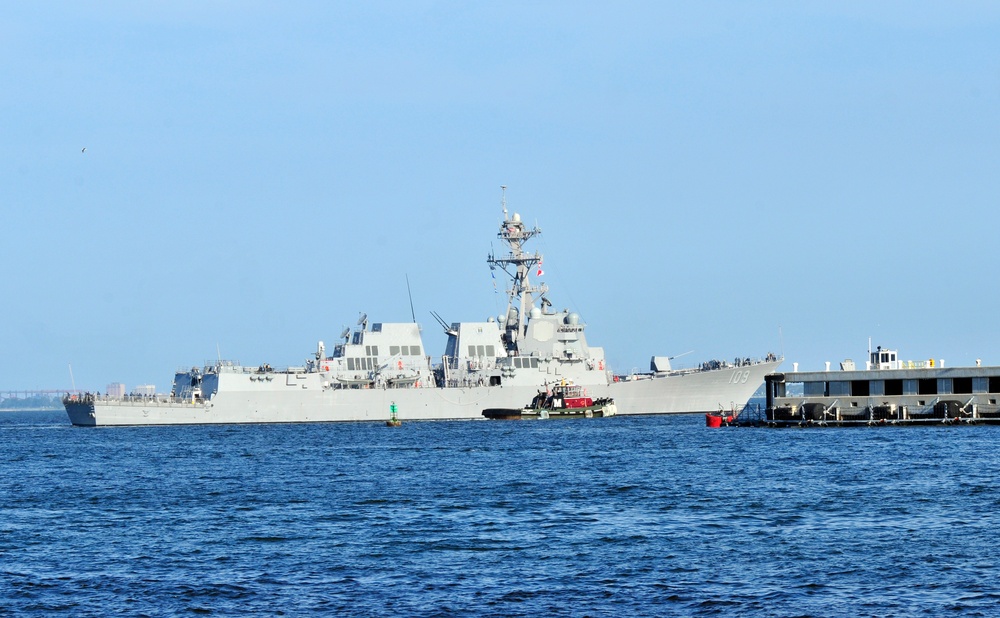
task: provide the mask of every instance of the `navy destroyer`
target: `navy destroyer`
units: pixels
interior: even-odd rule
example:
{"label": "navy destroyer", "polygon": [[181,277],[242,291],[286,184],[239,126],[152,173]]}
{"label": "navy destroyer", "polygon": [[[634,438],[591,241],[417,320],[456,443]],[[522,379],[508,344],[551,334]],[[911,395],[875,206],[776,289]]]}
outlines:
{"label": "navy destroyer", "polygon": [[[574,311],[553,311],[546,284],[540,281],[542,254],[528,251],[525,245],[541,231],[524,223],[517,212],[510,214],[502,197],[503,218],[498,234],[505,251],[488,255],[489,268],[509,278],[507,311],[479,322],[448,323],[433,313],[447,334],[446,353],[438,359],[427,354],[418,323],[370,322],[364,313],[355,328],[345,330],[329,352],[322,340],[301,366],[276,369],[266,364],[249,366],[223,360],[175,373],[170,394],[69,394],[64,399],[65,408],[74,426],[361,421],[388,421],[393,403],[401,420],[483,419],[485,409],[520,407],[549,385],[568,380],[582,388],[588,397],[614,399],[619,415],[698,413],[741,407],[782,360],[770,354],[762,360],[740,357],[734,362],[712,361],[693,368],[673,369],[668,356],[653,356],[648,373],[615,374],[607,364],[603,348],[587,344],[583,319]],[[531,282],[532,272],[540,282]]]}

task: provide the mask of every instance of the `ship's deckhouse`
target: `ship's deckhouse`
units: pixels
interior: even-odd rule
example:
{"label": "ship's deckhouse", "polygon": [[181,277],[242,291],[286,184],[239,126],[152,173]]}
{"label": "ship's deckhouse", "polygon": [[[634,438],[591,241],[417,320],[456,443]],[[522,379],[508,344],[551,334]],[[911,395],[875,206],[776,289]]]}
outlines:
{"label": "ship's deckhouse", "polygon": [[343,342],[336,345],[332,356],[326,357],[323,342],[319,344],[317,355],[318,370],[332,377],[331,385],[355,387],[388,386],[397,387],[433,384],[433,373],[429,357],[425,355],[419,327],[416,323],[374,323],[369,331],[366,318],[362,318],[358,328],[353,332],[345,329]]}
{"label": "ship's deckhouse", "polygon": [[520,348],[522,354],[555,358],[565,360],[574,360],[583,361],[591,357],[584,333],[585,326],[581,322],[578,314],[565,311],[558,314],[543,314],[539,309],[535,308],[530,311],[526,337],[521,341]]}
{"label": "ship's deckhouse", "polygon": [[497,322],[491,320],[484,322],[453,323],[448,332],[446,355],[451,362],[461,358],[477,359],[494,361],[498,357],[506,356],[502,342],[500,330]]}
{"label": "ship's deckhouse", "polygon": [[370,358],[375,362],[383,362],[389,360],[410,360],[414,357],[420,358],[424,356],[419,326],[415,323],[373,323],[371,330],[356,330],[350,338],[350,343],[341,343],[335,347],[332,359],[341,358],[347,359]]}

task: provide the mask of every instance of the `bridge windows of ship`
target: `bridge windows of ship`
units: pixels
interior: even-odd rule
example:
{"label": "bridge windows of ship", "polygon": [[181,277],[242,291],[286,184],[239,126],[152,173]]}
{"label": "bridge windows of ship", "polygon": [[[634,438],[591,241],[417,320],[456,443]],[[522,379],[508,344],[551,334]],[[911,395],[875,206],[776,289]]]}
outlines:
{"label": "bridge windows of ship", "polygon": [[539,361],[539,357],[512,357],[511,361],[514,367],[519,369],[538,368]]}
{"label": "bridge windows of ship", "polygon": [[402,356],[421,356],[421,346],[399,346],[391,345],[389,348],[389,353],[391,357]]}
{"label": "bridge windows of ship", "polygon": [[496,357],[494,345],[468,345],[468,356],[471,358],[494,358]]}
{"label": "bridge windows of ship", "polygon": [[374,371],[378,365],[377,359],[373,357],[347,357],[347,369],[350,371]]}

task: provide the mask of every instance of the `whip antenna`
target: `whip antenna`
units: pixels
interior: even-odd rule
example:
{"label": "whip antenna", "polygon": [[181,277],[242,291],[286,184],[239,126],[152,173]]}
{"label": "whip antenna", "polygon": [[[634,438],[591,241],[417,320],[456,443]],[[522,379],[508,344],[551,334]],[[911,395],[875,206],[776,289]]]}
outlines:
{"label": "whip antenna", "polygon": [[416,323],[415,315],[412,298],[412,295],[408,278],[408,274],[405,274],[409,300],[411,311],[411,317],[413,322]]}

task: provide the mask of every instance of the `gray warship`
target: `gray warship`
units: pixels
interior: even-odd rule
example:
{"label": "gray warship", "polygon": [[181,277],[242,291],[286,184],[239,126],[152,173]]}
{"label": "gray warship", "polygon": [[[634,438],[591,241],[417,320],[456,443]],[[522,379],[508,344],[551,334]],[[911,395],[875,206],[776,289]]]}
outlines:
{"label": "gray warship", "polygon": [[417,322],[370,322],[364,313],[355,328],[345,329],[329,353],[322,340],[301,366],[276,369],[267,364],[249,366],[223,360],[175,373],[171,393],[131,395],[67,394],[63,401],[71,424],[85,426],[363,421],[389,421],[391,404],[395,404],[400,420],[483,419],[484,409],[521,407],[547,386],[563,380],[581,386],[589,397],[614,399],[619,415],[699,413],[740,409],[782,360],[769,353],[764,359],[739,358],[732,362],[712,361],[693,368],[673,369],[668,356],[652,356],[649,372],[617,374],[607,365],[604,348],[588,345],[583,319],[574,311],[553,311],[546,283],[531,283],[532,271],[540,280],[542,256],[524,246],[542,230],[525,225],[518,213],[509,214],[505,197],[501,198],[503,217],[498,234],[505,252],[488,254],[488,267],[509,277],[507,312],[484,321],[448,323],[433,313],[447,335],[446,351],[440,360],[427,354]]}

